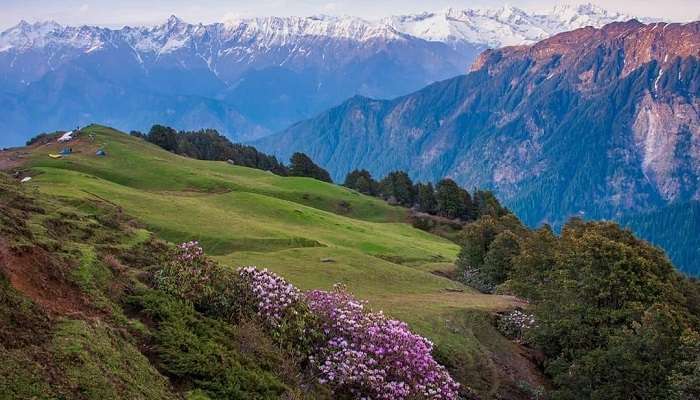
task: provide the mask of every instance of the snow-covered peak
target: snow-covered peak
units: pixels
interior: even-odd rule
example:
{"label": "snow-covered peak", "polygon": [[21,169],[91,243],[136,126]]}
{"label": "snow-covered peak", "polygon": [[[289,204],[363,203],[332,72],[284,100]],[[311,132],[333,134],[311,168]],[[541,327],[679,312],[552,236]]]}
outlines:
{"label": "snow-covered peak", "polygon": [[266,49],[322,39],[338,39],[361,42],[375,39],[388,40],[405,40],[408,35],[431,41],[451,43],[464,42],[483,47],[499,47],[508,45],[531,44],[557,33],[590,25],[597,27],[616,21],[629,20],[631,16],[609,12],[590,3],[576,6],[557,6],[544,13],[527,12],[519,8],[507,5],[493,9],[446,9],[440,12],[427,12],[413,15],[395,16],[374,21],[348,16],[272,17],[232,18],[223,22],[206,25],[188,23],[173,15],[161,24],[153,27],[127,27],[117,30],[87,26],[77,27],[65,27],[52,21],[31,24],[24,21],[0,34],[0,52],[12,49],[24,50],[49,46],[63,46],[87,52],[102,48],[108,42],[124,41],[136,51],[161,55],[187,48],[196,48],[201,41],[251,49]]}
{"label": "snow-covered peak", "polygon": [[44,21],[31,24],[23,20],[17,25],[1,33],[0,34],[0,51],[5,51],[14,48],[20,50],[39,49],[51,46],[63,46],[76,49],[81,49],[85,51],[93,51],[103,43],[106,30],[101,28],[82,26],[84,27],[65,27],[54,21]]}
{"label": "snow-covered peak", "polygon": [[426,13],[388,18],[387,23],[399,31],[428,40],[447,42],[465,42],[492,47],[500,47],[510,45],[531,44],[546,38],[554,34],[587,26],[599,27],[612,22],[628,20],[633,17],[619,13],[613,13],[592,4],[584,4],[575,6],[567,5],[556,6],[547,12],[542,13],[530,12],[508,5],[495,9],[466,9],[462,10],[450,8],[438,13]]}
{"label": "snow-covered peak", "polygon": [[174,15],[171,15],[167,20],[165,24],[165,26],[166,26],[171,29],[179,25],[186,24],[183,20],[178,17]]}
{"label": "snow-covered peak", "polygon": [[608,19],[611,15],[614,16],[621,15],[618,13],[610,13],[606,10],[598,6],[591,3],[577,5],[563,4],[554,6],[549,14],[557,19],[561,21],[570,21],[586,17],[597,19]]}
{"label": "snow-covered peak", "polygon": [[543,29],[523,10],[508,5],[497,9],[468,9],[460,10],[451,8],[439,13],[426,13],[406,16],[392,17],[386,22],[397,30],[421,38],[432,41],[449,42],[467,42],[492,47],[498,47],[504,45],[520,44],[526,41],[531,41],[548,36],[547,31]]}
{"label": "snow-covered peak", "polygon": [[[629,15],[617,12],[611,12],[591,3],[577,5],[562,5],[556,6],[547,14],[551,16],[551,21],[554,25],[556,29],[565,30],[569,30],[589,26],[599,27],[613,22],[626,21],[635,18]],[[640,18],[643,20],[652,20],[645,18]]]}
{"label": "snow-covered peak", "polygon": [[269,44],[284,43],[304,38],[330,38],[351,40],[362,42],[375,38],[398,39],[401,35],[391,27],[380,22],[370,21],[358,17],[318,15],[309,17],[284,17],[237,18],[225,22],[224,26],[227,32],[250,38],[260,38]]}
{"label": "snow-covered peak", "polygon": [[56,31],[60,31],[64,28],[54,21],[34,22],[36,23],[31,24],[24,20],[21,20],[18,24],[2,33],[2,37],[18,42],[24,43],[27,41],[31,41]]}
{"label": "snow-covered peak", "polygon": [[375,38],[394,40],[404,36],[383,23],[368,21],[357,17],[320,15],[308,17],[277,17],[229,18],[223,22],[206,25],[200,24],[189,24],[174,16],[170,17],[164,24],[151,28],[125,28],[120,32],[131,46],[139,51],[161,54],[169,53],[192,46],[204,39],[209,43],[219,43],[222,47],[231,46],[238,47],[243,46],[253,49],[264,49],[276,46],[292,45],[304,41],[319,39],[342,39],[362,42]]}

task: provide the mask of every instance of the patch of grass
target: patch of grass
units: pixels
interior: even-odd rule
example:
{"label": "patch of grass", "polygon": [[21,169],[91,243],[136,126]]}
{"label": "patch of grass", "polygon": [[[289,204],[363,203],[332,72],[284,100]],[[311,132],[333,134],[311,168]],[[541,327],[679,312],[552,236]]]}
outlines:
{"label": "patch of grass", "polygon": [[44,370],[45,366],[38,361],[27,355],[27,352],[22,350],[9,350],[0,346],[0,389],[0,400],[29,399],[51,399],[56,398],[56,392],[44,375]]}
{"label": "patch of grass", "polygon": [[94,293],[104,290],[112,278],[112,274],[98,259],[94,247],[87,245],[81,246],[81,257],[79,266],[71,271],[72,278],[85,292]]}
{"label": "patch of grass", "polygon": [[185,394],[185,400],[211,400],[211,398],[203,391],[198,389],[196,390],[190,391]]}
{"label": "patch of grass", "polygon": [[[274,197],[332,212],[343,202],[349,206],[348,216],[371,221],[405,221],[407,217],[405,209],[387,205],[384,201],[364,196],[357,196],[356,192],[340,186],[330,185],[313,179],[297,177],[284,178],[265,171],[230,165],[224,162],[194,160],[169,153],[156,146],[105,127],[94,125],[81,130],[86,134],[96,134],[95,144],[85,141],[73,144],[75,154],[60,160],[48,159],[48,153],[59,150],[61,146],[55,143],[42,147],[33,154],[33,166],[74,170],[121,185],[143,190],[168,192],[172,191],[189,193],[193,196],[231,191],[242,191]],[[94,150],[99,146],[105,148],[109,156],[102,158],[94,156]]]}
{"label": "patch of grass", "polygon": [[[305,206],[281,199],[248,192],[234,192],[201,196],[180,196],[174,193],[165,194],[148,192],[118,185],[111,182],[93,178],[76,172],[53,169],[39,169],[44,173],[36,180],[42,183],[41,189],[47,193],[76,198],[91,198],[93,193],[110,200],[144,223],[151,230],[168,240],[175,242],[183,240],[201,239],[207,251],[230,248],[238,250],[276,251],[283,245],[297,248],[300,237],[327,246],[339,246],[362,249],[366,253],[375,255],[398,256],[429,260],[439,257],[453,260],[458,250],[456,245],[446,240],[415,229],[403,223],[381,223],[364,221]],[[246,241],[255,247],[245,248]]]}
{"label": "patch of grass", "polygon": [[189,305],[157,291],[146,291],[129,299],[129,303],[144,316],[155,323],[154,334],[154,354],[162,368],[177,381],[190,382],[193,387],[187,387],[188,398],[234,399],[279,399],[301,386],[296,375],[287,371],[298,371],[292,360],[279,350],[257,325],[243,322],[236,326],[202,316]]}
{"label": "patch of grass", "polygon": [[40,343],[46,338],[51,327],[50,321],[47,315],[38,307],[15,290],[0,271],[0,319],[3,323],[0,326],[0,346],[8,349],[17,348]]}
{"label": "patch of grass", "polygon": [[98,321],[90,322],[75,320],[66,320],[59,324],[53,339],[52,348],[56,359],[63,367],[68,381],[72,389],[86,398],[95,399],[175,399],[166,379],[157,372],[133,344],[112,331],[109,327]]}
{"label": "patch of grass", "polygon": [[0,339],[0,399],[45,399],[52,398],[55,393],[44,373],[46,366],[40,362],[40,347],[49,336],[51,325],[47,316],[33,303],[19,294],[0,273]]}

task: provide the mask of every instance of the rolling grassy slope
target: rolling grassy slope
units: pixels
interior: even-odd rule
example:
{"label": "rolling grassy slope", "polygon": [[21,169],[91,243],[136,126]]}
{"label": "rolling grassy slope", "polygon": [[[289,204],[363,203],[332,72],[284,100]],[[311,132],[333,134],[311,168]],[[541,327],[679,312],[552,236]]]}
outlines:
{"label": "rolling grassy slope", "polygon": [[[229,266],[255,265],[272,269],[303,289],[330,288],[336,283],[343,283],[359,297],[368,300],[371,307],[382,309],[390,315],[406,321],[416,330],[436,342],[440,359],[450,366],[456,378],[488,396],[503,391],[502,383],[533,378],[529,372],[521,372],[519,377],[505,376],[501,364],[521,359],[516,346],[496,333],[489,323],[486,312],[511,308],[515,302],[511,298],[481,294],[450,280],[430,273],[432,264],[441,270],[456,257],[459,248],[449,241],[413,228],[405,223],[406,211],[347,189],[306,178],[288,178],[261,171],[215,162],[198,161],[171,154],[143,141],[101,126],[84,128],[80,141],[71,144],[75,154],[60,160],[51,159],[46,155],[59,151],[58,143],[32,148],[28,163],[35,176],[32,182],[43,193],[59,197],[79,207],[87,207],[85,200],[101,199],[117,206],[146,225],[147,229],[171,242],[199,239],[207,252]],[[109,156],[101,158],[94,155],[98,147],[103,147]],[[88,134],[95,134],[95,142],[88,140]]]}

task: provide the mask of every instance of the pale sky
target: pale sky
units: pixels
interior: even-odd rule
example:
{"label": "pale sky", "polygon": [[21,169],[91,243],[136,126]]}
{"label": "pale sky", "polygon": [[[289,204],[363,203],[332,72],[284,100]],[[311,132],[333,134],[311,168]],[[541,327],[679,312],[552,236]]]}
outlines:
{"label": "pale sky", "polygon": [[[152,25],[164,21],[172,13],[190,23],[219,21],[236,16],[284,16],[293,15],[304,16],[321,14],[354,15],[371,19],[391,15],[441,10],[448,7],[461,8],[495,8],[508,4],[529,10],[544,10],[561,3],[583,3],[589,1],[553,0],[364,0],[338,0],[332,1],[310,0],[216,0],[203,1],[182,0],[0,0],[0,30],[16,25],[22,18],[30,22],[53,19],[62,24],[77,25],[85,24],[118,27],[125,25]],[[620,11],[635,16],[645,16],[683,22],[700,19],[700,0],[592,0],[591,2],[612,11]]]}

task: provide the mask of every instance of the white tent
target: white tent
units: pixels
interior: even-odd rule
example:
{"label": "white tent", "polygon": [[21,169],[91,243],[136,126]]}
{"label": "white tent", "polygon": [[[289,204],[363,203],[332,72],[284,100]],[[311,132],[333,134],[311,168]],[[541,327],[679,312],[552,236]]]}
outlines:
{"label": "white tent", "polygon": [[59,144],[60,143],[69,141],[73,139],[72,134],[73,136],[73,131],[70,131],[65,133],[58,139]]}
{"label": "white tent", "polygon": [[19,182],[24,183],[31,181],[33,179],[30,177],[26,177],[24,178]]}

